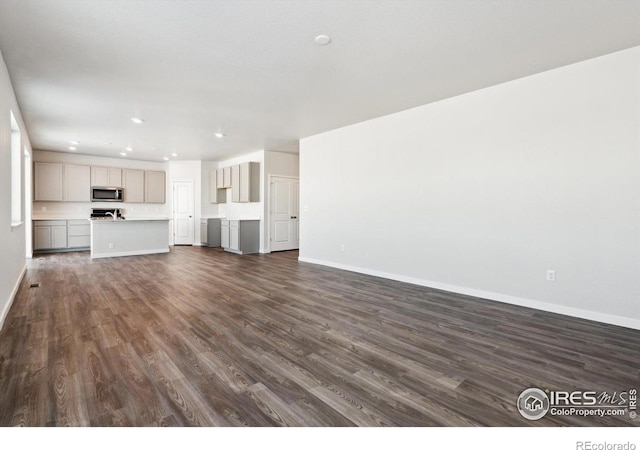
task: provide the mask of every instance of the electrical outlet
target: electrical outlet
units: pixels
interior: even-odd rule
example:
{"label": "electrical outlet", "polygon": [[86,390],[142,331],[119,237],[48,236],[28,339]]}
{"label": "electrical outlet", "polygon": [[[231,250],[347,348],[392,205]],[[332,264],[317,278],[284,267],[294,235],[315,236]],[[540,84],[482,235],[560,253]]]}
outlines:
{"label": "electrical outlet", "polygon": [[555,270],[550,270],[550,269],[546,271],[546,280],[550,282],[555,282],[556,280],[556,275]]}
{"label": "electrical outlet", "polygon": [[115,248],[115,244],[113,243],[109,243],[109,249],[113,249]]}
{"label": "electrical outlet", "polygon": [[345,250],[345,244],[341,244],[340,247],[340,251],[344,252]]}
{"label": "electrical outlet", "polygon": [[46,212],[47,211],[47,207],[43,206],[42,209],[43,212]]}

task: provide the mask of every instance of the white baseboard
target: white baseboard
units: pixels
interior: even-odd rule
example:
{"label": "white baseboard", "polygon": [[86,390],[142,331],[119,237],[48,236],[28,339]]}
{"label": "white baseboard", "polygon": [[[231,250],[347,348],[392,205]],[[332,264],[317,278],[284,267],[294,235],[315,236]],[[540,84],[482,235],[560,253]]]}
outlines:
{"label": "white baseboard", "polygon": [[141,255],[155,254],[164,253],[169,253],[171,249],[167,248],[162,248],[164,249],[138,250],[134,251],[118,252],[99,254],[95,255],[91,255],[91,259],[107,258],[112,257],[132,256]]}
{"label": "white baseboard", "polygon": [[584,319],[640,330],[640,320],[572,307],[566,306],[519,297],[442,283],[380,271],[311,258],[299,257],[298,261],[326,266],[348,271],[384,278],[461,294],[544,311]]}
{"label": "white baseboard", "polygon": [[27,268],[26,264],[25,264],[8,300],[8,301],[0,316],[0,330],[3,328],[4,322],[14,301],[22,281],[26,273]]}

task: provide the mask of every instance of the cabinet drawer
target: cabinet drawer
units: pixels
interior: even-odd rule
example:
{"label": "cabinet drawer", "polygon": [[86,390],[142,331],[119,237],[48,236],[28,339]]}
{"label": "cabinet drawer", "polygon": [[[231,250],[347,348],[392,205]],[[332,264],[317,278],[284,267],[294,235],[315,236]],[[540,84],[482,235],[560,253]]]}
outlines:
{"label": "cabinet drawer", "polygon": [[69,226],[74,225],[86,225],[88,228],[89,224],[89,221],[86,219],[72,219],[67,221]]}
{"label": "cabinet drawer", "polygon": [[73,225],[69,224],[68,230],[68,234],[69,238],[77,236],[90,236],[90,226],[89,224],[81,225]]}
{"label": "cabinet drawer", "polygon": [[239,227],[240,223],[240,221],[238,220],[230,220],[229,222],[229,226],[234,227]]}
{"label": "cabinet drawer", "polygon": [[221,226],[228,226],[230,225],[230,221],[228,220],[221,220]]}
{"label": "cabinet drawer", "polygon": [[90,236],[69,236],[68,241],[68,247],[71,248],[90,247]]}
{"label": "cabinet drawer", "polygon": [[65,226],[66,228],[67,222],[68,221],[64,220],[35,220],[34,223],[35,226]]}

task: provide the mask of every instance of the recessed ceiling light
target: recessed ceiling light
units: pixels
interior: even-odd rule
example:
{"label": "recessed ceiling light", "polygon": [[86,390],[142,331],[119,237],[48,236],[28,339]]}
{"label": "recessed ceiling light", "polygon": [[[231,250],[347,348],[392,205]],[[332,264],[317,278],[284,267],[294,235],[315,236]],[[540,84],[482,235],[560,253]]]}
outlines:
{"label": "recessed ceiling light", "polygon": [[126,147],[125,150],[129,152],[132,152],[133,150],[133,148],[129,146],[130,147]]}
{"label": "recessed ceiling light", "polygon": [[214,132],[214,136],[218,138],[223,138],[225,135],[224,134],[220,132],[216,132],[215,134]]}
{"label": "recessed ceiling light", "polygon": [[167,157],[163,157],[164,162],[165,161],[168,161],[170,159]]}
{"label": "recessed ceiling light", "polygon": [[131,121],[137,124],[141,124],[145,121],[143,119],[135,117],[133,117],[132,116]]}
{"label": "recessed ceiling light", "polygon": [[72,146],[76,146],[80,144],[80,142],[78,141],[72,140],[74,141],[70,141],[70,143]]}
{"label": "recessed ceiling light", "polygon": [[78,150],[77,149],[77,147],[73,146],[68,147],[68,149],[72,151]]}
{"label": "recessed ceiling light", "polygon": [[123,156],[127,156],[127,153],[125,152],[121,152],[120,155]]}
{"label": "recessed ceiling light", "polygon": [[176,153],[172,153],[171,156],[176,157],[179,155]]}
{"label": "recessed ceiling light", "polygon": [[331,42],[331,38],[329,36],[322,34],[315,37],[315,42],[320,45],[326,45],[330,43]]}

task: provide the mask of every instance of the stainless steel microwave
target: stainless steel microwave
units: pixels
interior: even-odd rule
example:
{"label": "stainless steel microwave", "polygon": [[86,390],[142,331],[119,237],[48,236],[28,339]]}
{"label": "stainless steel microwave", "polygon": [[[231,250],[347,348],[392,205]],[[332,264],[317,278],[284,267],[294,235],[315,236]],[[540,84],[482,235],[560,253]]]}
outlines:
{"label": "stainless steel microwave", "polygon": [[93,186],[91,189],[91,202],[123,202],[123,187],[115,187]]}

